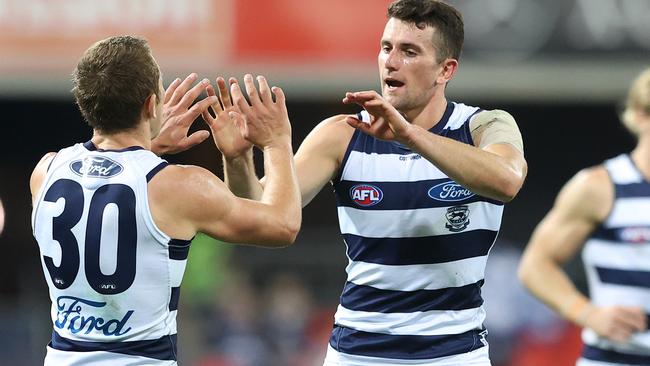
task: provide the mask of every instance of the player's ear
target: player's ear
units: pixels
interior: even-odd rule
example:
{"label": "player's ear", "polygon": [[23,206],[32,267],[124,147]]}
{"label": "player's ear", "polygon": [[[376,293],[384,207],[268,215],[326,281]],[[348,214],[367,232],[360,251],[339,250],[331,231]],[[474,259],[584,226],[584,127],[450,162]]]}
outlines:
{"label": "player's ear", "polygon": [[454,76],[458,68],[458,61],[453,58],[447,58],[439,64],[439,73],[436,82],[439,84],[445,84],[449,82]]}
{"label": "player's ear", "polygon": [[143,107],[143,109],[144,117],[148,119],[155,118],[157,117],[156,104],[157,106],[157,98],[155,94],[151,94],[145,101]]}

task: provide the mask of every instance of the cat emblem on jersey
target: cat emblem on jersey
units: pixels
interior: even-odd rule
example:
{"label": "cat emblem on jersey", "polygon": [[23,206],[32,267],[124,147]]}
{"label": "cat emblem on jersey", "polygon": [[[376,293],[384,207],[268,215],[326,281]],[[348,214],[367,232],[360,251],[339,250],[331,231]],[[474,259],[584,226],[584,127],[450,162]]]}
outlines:
{"label": "cat emblem on jersey", "polygon": [[445,216],[448,223],[444,225],[449,231],[454,232],[458,232],[462,231],[467,228],[470,222],[469,217],[469,207],[465,205],[461,205],[459,206],[454,206],[448,208]]}
{"label": "cat emblem on jersey", "polygon": [[124,168],[117,162],[107,157],[97,156],[93,156],[91,157],[87,157],[82,160],[76,160],[70,163],[70,169],[76,174],[80,176],[87,176],[97,178],[107,178],[115,176],[121,173]]}

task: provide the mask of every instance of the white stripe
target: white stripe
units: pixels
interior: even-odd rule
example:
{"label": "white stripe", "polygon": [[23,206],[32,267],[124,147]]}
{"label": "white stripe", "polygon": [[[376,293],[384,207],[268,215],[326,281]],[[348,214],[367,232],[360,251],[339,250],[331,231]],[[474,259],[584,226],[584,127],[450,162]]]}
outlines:
{"label": "white stripe", "polygon": [[170,279],[170,287],[178,287],[181,285],[185,268],[186,266],[187,260],[179,260],[169,259]]}
{"label": "white stripe", "polygon": [[627,154],[622,154],[605,162],[605,166],[611,173],[610,175],[614,183],[619,184],[627,184],[641,182],[643,180],[638,170],[634,165]]}
{"label": "white stripe", "polygon": [[[452,233],[446,226],[448,222],[446,217],[447,207],[406,210],[363,210],[350,207],[339,206],[338,211],[341,234],[352,234],[372,238],[391,238],[422,237],[448,234]],[[469,225],[462,232],[480,229],[498,231],[500,226],[503,206],[482,202],[474,202],[467,205],[469,209]]]}
{"label": "white stripe", "polygon": [[335,323],[341,326],[367,332],[395,335],[415,335],[424,336],[458,334],[464,333],[470,330],[480,328],[485,318],[485,312],[482,307],[455,311],[435,310],[431,311],[407,313],[387,313],[356,311],[347,309],[339,304],[335,317]]}
{"label": "white stripe", "polygon": [[337,352],[328,343],[326,358],[325,356],[324,366],[392,366],[396,365],[435,366],[456,366],[460,365],[467,366],[490,366],[489,355],[489,347],[485,346],[471,352],[455,355],[442,357],[434,359],[413,360],[384,358],[354,355]]}
{"label": "white stripe", "polygon": [[612,350],[616,352],[636,355],[645,356],[650,356],[650,348],[646,345],[650,344],[650,332],[639,333],[635,334],[625,343],[615,342],[610,341],[599,336],[592,330],[586,327],[582,332],[582,339],[585,344],[599,348]]}
{"label": "white stripe", "polygon": [[583,250],[583,257],[586,263],[590,265],[614,269],[650,271],[650,261],[647,260],[650,258],[650,245],[644,244],[637,245],[633,244],[614,243],[607,241],[596,239],[590,239],[585,246]]}
{"label": "white stripe", "polygon": [[614,206],[610,215],[606,221],[605,227],[616,227],[642,225],[650,225],[650,215],[640,214],[650,212],[650,198],[646,197],[636,197],[634,198],[620,198],[616,200]]}
{"label": "white stripe", "polygon": [[617,364],[612,363],[590,360],[583,358],[579,358],[576,364],[576,366],[623,366],[623,365],[616,363]]}
{"label": "white stripe", "polygon": [[447,175],[442,172],[430,162],[424,158],[411,159],[412,157],[419,156],[416,152],[408,155],[367,153],[358,151],[351,151],[342,174],[342,180],[361,181],[390,182],[398,182],[415,181],[447,178]]}
{"label": "white stripe", "polygon": [[454,109],[452,114],[450,117],[448,122],[445,127],[452,130],[460,128],[479,108],[466,105],[462,103],[454,103]]}
{"label": "white stripe", "polygon": [[348,275],[348,281],[361,285],[371,286],[378,289],[404,291],[431,290],[469,285],[483,279],[487,256],[482,256],[449,262],[433,264],[401,265],[384,265],[355,261],[351,261],[346,268]]}

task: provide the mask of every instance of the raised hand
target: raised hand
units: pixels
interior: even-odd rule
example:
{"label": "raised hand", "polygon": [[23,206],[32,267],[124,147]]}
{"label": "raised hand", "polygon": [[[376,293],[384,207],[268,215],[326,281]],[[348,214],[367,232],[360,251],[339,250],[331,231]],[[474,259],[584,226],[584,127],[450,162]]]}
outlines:
{"label": "raised hand", "polygon": [[[208,96],[217,96],[219,100],[210,106],[216,116],[214,118],[207,110],[202,113],[203,120],[207,123],[211,130],[213,138],[217,147],[227,159],[232,159],[243,155],[253,147],[252,143],[245,139],[240,132],[240,128],[236,119],[230,117],[229,112],[239,112],[239,109],[233,105],[229,90],[224,77],[218,77],[216,81],[218,89],[218,96],[211,84],[206,89]],[[229,83],[233,84],[237,82],[235,78],[230,78]]]}
{"label": "raised hand", "polygon": [[210,136],[209,132],[204,130],[195,132],[189,136],[187,136],[190,127],[197,117],[203,113],[211,104],[218,103],[218,98],[215,96],[209,96],[205,98],[193,105],[192,104],[209,84],[208,80],[204,79],[195,85],[190,89],[190,86],[197,80],[197,75],[193,72],[183,80],[175,79],[166,90],[163,101],[163,120],[161,129],[159,133],[152,141],[151,150],[158,155],[168,154],[172,154],[184,151],[200,143]]}
{"label": "raised hand", "polygon": [[640,307],[610,306],[612,307],[594,307],[585,320],[585,326],[592,329],[601,336],[617,342],[626,342],[634,333],[647,331],[647,324],[646,315],[644,309]]}
{"label": "raised hand", "polygon": [[240,112],[231,111],[230,115],[239,126],[242,137],[260,148],[281,144],[291,144],[291,127],[285,102],[285,96],[281,88],[277,87],[270,88],[264,76],[258,76],[259,92],[255,86],[252,75],[246,73],[244,80],[246,91],[250,101],[250,105],[246,100],[238,83],[234,82],[230,85],[233,101]]}
{"label": "raised hand", "polygon": [[370,123],[364,122],[360,120],[354,115],[348,116],[346,122],[353,127],[359,129],[368,134],[379,139],[386,140],[393,140],[401,142],[405,142],[406,132],[410,125],[408,121],[389,103],[382,98],[376,91],[364,91],[360,92],[348,92],[343,100],[344,104],[356,104],[362,107],[370,114],[371,118]]}

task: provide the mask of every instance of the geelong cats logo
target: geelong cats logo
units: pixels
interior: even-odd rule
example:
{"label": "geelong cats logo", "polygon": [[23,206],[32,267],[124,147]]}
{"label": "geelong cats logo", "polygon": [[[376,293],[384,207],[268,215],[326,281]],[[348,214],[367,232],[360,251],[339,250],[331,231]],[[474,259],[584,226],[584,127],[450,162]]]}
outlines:
{"label": "geelong cats logo", "polygon": [[377,187],[372,185],[366,184],[360,184],[353,186],[350,190],[350,196],[353,201],[357,204],[365,207],[374,205],[378,203],[382,200],[383,196],[383,192]]}
{"label": "geelong cats logo", "polygon": [[452,232],[459,232],[467,228],[470,222],[469,217],[469,207],[465,205],[449,207],[445,215],[448,223],[444,226]]}

